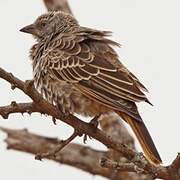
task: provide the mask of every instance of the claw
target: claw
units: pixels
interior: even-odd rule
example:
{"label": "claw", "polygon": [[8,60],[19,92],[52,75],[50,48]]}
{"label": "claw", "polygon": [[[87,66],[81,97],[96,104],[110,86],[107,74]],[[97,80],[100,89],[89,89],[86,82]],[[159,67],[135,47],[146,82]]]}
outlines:
{"label": "claw", "polygon": [[92,137],[86,134],[84,134],[83,141],[84,144],[86,144],[88,138],[91,139],[92,139]]}
{"label": "claw", "polygon": [[99,124],[98,119],[100,118],[101,114],[100,114],[96,116],[90,121],[90,123],[89,124],[93,126],[95,129],[96,130]]}
{"label": "claw", "polygon": [[52,117],[52,120],[55,126],[56,124],[57,126],[56,119],[55,117]]}
{"label": "claw", "polygon": [[42,161],[42,157],[41,154],[37,154],[35,157],[35,161],[36,160]]}
{"label": "claw", "polygon": [[[100,113],[99,115],[95,116],[90,122],[89,124],[94,127],[94,130],[95,132],[99,124],[98,120],[101,115]],[[88,138],[91,139],[92,139],[92,137],[87,135],[88,134],[84,134],[83,141],[83,142],[85,145]]]}

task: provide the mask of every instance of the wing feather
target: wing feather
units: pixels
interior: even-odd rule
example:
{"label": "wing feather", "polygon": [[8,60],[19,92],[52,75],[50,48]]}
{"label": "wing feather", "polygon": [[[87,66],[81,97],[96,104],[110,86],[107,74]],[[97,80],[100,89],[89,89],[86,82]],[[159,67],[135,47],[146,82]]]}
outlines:
{"label": "wing feather", "polygon": [[81,81],[78,86],[77,88],[81,90],[81,92],[88,96],[96,101],[101,103],[104,104],[104,105],[114,109],[115,110],[121,111],[126,113],[132,117],[133,117],[138,121],[143,121],[138,113],[136,105],[133,102],[122,99],[115,96],[106,91],[105,92],[97,87],[96,86],[92,87],[92,83],[91,85],[85,81]]}
{"label": "wing feather", "polygon": [[[54,50],[50,49],[51,53],[47,53],[46,58],[52,62],[46,63],[48,67],[47,67],[55,76],[55,77],[61,81],[65,81],[72,84],[78,89],[85,95],[104,105],[116,110],[124,112],[135,118],[137,120],[142,121],[138,113],[137,108],[134,102],[147,101],[145,94],[141,91],[142,85],[141,88],[137,84],[138,80],[133,75],[133,78],[130,78],[129,74],[117,68],[117,66],[113,64],[111,60],[112,58],[116,59],[118,57],[113,50],[109,46],[104,40],[101,45],[96,47],[92,46],[91,41],[81,37],[75,37],[61,39],[59,47],[56,43],[56,47]],[[102,37],[97,42],[101,41]],[[99,46],[102,49],[98,49]]]}

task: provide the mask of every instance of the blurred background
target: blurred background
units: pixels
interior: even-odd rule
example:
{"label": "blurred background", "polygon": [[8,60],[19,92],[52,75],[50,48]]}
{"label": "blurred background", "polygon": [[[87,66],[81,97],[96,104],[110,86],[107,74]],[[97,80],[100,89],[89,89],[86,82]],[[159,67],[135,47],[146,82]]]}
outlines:
{"label": "blurred background", "polygon": [[[117,50],[123,63],[139,78],[150,91],[148,96],[154,106],[152,107],[144,103],[139,104],[139,109],[144,120],[152,136],[165,164],[170,164],[180,150],[180,143],[179,139],[180,135],[179,127],[180,127],[179,116],[180,84],[179,80],[180,74],[179,67],[180,69],[180,12],[179,10],[180,2],[177,0],[166,1],[162,0],[153,0],[149,1],[145,0],[113,0],[109,1],[99,0],[84,1],[80,0],[69,0],[73,12],[81,25],[102,30],[109,30],[113,31],[113,39],[122,44],[122,48]],[[4,68],[23,80],[32,78],[31,62],[29,60],[29,50],[34,42],[33,38],[29,35],[20,33],[19,29],[34,21],[36,17],[46,11],[44,6],[41,0],[37,0],[25,1],[21,0],[15,1],[8,0],[4,1],[0,0],[0,47],[1,51],[0,56],[0,67]],[[56,179],[60,178],[67,179],[72,179],[101,180],[105,178],[97,176],[93,176],[65,165],[60,165],[50,161],[45,160],[42,162],[36,161],[32,155],[14,151],[7,151],[5,143],[3,141],[6,135],[0,131],[0,160],[1,178],[6,180],[15,179],[23,180],[40,179]],[[58,126],[54,126],[51,120],[45,120],[50,118],[36,114],[29,115],[25,114],[23,115],[11,115],[8,120],[3,120],[0,116],[0,126],[12,128],[27,128],[32,132],[46,136],[64,138],[68,137],[72,131],[70,127],[60,122]],[[9,84],[0,79],[0,106],[6,105],[15,99],[18,103],[31,100],[18,90],[12,91]],[[86,145],[102,149],[106,149],[103,145],[94,140],[89,140]],[[74,141],[82,144],[82,139],[79,138]]]}

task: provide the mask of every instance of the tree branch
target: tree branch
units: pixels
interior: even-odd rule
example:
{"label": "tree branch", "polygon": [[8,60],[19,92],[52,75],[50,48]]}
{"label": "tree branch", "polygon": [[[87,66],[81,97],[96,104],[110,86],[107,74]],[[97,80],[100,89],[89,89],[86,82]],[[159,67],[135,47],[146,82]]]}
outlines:
{"label": "tree branch", "polygon": [[[102,114],[100,122],[102,126],[103,127],[104,127],[108,134],[110,134],[116,138],[119,134],[119,138],[115,140],[119,141],[123,140],[123,142],[132,147],[134,142],[132,138],[128,133],[124,127],[120,125],[117,118],[118,117],[113,114],[108,115],[104,116]],[[34,103],[20,103],[12,102],[9,106],[0,107],[0,114],[3,118],[7,119],[10,114],[19,113],[27,113],[31,114],[37,112],[39,112],[43,114],[46,113],[41,111],[41,108]],[[116,171],[116,179],[132,180],[135,179],[141,180],[141,176],[142,176],[144,180],[144,176],[132,173],[124,172],[118,173]],[[116,152],[117,151],[109,150],[111,151],[107,152],[107,157],[112,158],[115,160],[119,160],[124,159],[123,155]],[[5,132],[12,132],[9,134],[15,138],[20,136],[24,142],[25,136],[24,138],[23,135],[26,136],[21,131],[17,131],[10,130]],[[23,146],[21,151],[30,152],[25,149],[24,150],[24,145],[29,144],[27,143],[23,142],[18,144],[18,148],[21,144]],[[34,139],[34,134],[33,137],[29,137],[33,134],[29,134],[28,138],[27,139]],[[36,148],[33,152],[34,154],[42,152],[41,150],[36,152]],[[15,148],[17,147],[13,145],[11,149],[19,150]],[[112,173],[110,169],[109,171],[109,176],[107,177],[111,177],[110,174],[112,175]],[[37,141],[41,141],[41,136],[39,140],[35,139],[35,145]],[[19,133],[19,136],[14,135]],[[118,154],[118,158],[116,155],[114,154]],[[31,147],[25,147],[28,148],[33,148]],[[145,178],[148,180],[148,177]],[[40,136],[36,136],[37,138]],[[16,142],[15,140],[12,142]],[[36,144],[35,146],[32,147],[36,147]],[[119,129],[118,130],[118,131],[115,130]]]}
{"label": "tree branch", "polygon": [[59,112],[56,108],[56,107],[49,103],[45,100],[43,98],[35,89],[31,81],[26,81],[25,83],[12,75],[1,68],[0,69],[0,78],[4,79],[17,87],[21,90],[33,100],[35,105],[36,106],[32,108],[39,107],[41,107],[41,113],[43,112],[70,125],[71,126],[75,129],[88,135],[101,142],[106,146],[110,148],[114,149],[123,154],[129,159],[131,159],[137,156],[137,153],[133,150],[125,145],[120,143],[117,143],[116,140],[107,135],[102,131],[98,129],[95,132],[94,129],[91,125],[87,123],[82,121],[76,117],[70,114],[65,119],[64,115]]}
{"label": "tree branch", "polygon": [[0,107],[0,114],[4,119],[8,119],[9,115],[12,114],[19,113],[23,114],[26,113],[31,114],[36,112],[40,113],[45,114],[45,112],[43,112],[41,108],[34,103],[33,102],[29,103],[17,103],[14,101],[9,105]]}
{"label": "tree branch", "polygon": [[[64,149],[56,154],[56,156],[52,156],[46,157],[46,158],[57,162],[62,164],[66,164],[85,171],[95,175],[100,175],[109,178],[111,178],[112,173],[112,169],[105,168],[101,167],[100,162],[101,158],[104,157],[110,158],[107,152],[94,150],[94,149],[80,145],[72,143],[67,145]],[[54,138],[50,138],[37,135],[31,133],[26,130],[13,130],[5,128],[0,128],[3,132],[7,133],[7,137],[6,137],[5,141],[7,144],[8,149],[11,149],[29,153],[33,154],[37,154],[39,152],[43,153],[44,152],[50,151],[57,147],[57,144],[58,146],[60,140]],[[116,174],[117,179],[130,180],[142,180],[146,179],[147,180],[152,180],[148,178],[147,179],[147,175],[139,175],[134,173],[122,172],[121,171]]]}
{"label": "tree branch", "polygon": [[48,11],[55,11],[59,10],[72,14],[72,12],[67,1],[68,0],[43,0],[46,7]]}
{"label": "tree branch", "polygon": [[[46,157],[46,158],[57,162],[62,164],[66,164],[83,170],[92,174],[99,175],[109,178],[111,173],[111,170],[103,168],[99,165],[100,158],[106,156],[106,152],[94,150],[92,148],[72,143],[66,146],[66,147],[56,154],[56,156],[52,156]],[[29,153],[36,155],[37,153],[41,152],[41,153],[53,150],[58,145],[60,140],[53,138],[44,137],[30,133],[26,130],[13,130],[5,128],[1,128],[1,130],[7,133],[7,137],[5,141],[7,144],[8,149],[11,149]]]}
{"label": "tree branch", "polygon": [[[17,88],[21,90],[33,100],[33,103],[29,103],[21,104],[13,103],[9,106],[3,107],[0,108],[0,113],[3,118],[7,118],[9,114],[13,113],[32,112],[38,112],[47,114],[68,124],[78,131],[86,134],[103,143],[106,147],[110,148],[126,157],[129,161],[126,163],[132,162],[136,167],[136,168],[140,169],[150,175],[154,178],[160,178],[170,180],[175,180],[180,177],[179,172],[180,161],[179,155],[176,159],[170,166],[166,167],[160,166],[156,166],[147,161],[143,155],[128,147],[121,142],[119,142],[115,136],[111,137],[102,131],[98,129],[95,131],[93,127],[89,124],[82,121],[76,117],[72,115],[66,117],[62,114],[52,105],[45,100],[43,98],[35,89],[32,81],[28,81],[24,82],[15,77],[11,74],[0,68],[0,78],[1,78],[7,81],[11,84],[12,89]],[[48,10],[56,10],[61,8],[62,2],[66,2],[66,6],[68,1],[54,0],[44,0]],[[70,12],[70,7],[69,10],[67,9],[64,11]],[[112,170],[112,167],[109,169]],[[61,153],[63,152],[58,152]]]}
{"label": "tree branch", "polygon": [[71,114],[65,118],[63,114],[59,114],[61,113],[52,105],[45,100],[43,98],[35,89],[32,81],[28,81],[24,82],[15,77],[10,73],[7,72],[1,68],[0,69],[0,78],[1,78],[9,82],[13,87],[13,88],[17,87],[21,90],[33,100],[37,107],[41,107],[41,112],[44,112],[49,115],[64,122],[68,124],[80,132],[87,134],[95,139],[99,141],[109,148],[110,148],[117,151],[117,152],[122,153],[125,157],[131,161],[133,161],[138,167],[143,169],[150,174],[152,174],[156,177],[167,179],[170,178],[170,177],[169,173],[165,167],[159,166],[158,168],[147,161],[143,155],[136,152],[122,143],[117,143],[117,140],[109,136],[102,131],[98,129],[95,132],[93,127],[87,123],[84,122],[79,119]]}

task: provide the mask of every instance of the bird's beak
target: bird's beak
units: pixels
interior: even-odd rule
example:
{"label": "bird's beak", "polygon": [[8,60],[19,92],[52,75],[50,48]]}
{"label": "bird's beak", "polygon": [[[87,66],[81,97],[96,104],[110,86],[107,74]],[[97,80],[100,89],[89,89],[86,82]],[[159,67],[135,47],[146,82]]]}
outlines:
{"label": "bird's beak", "polygon": [[27,26],[26,26],[21,29],[20,28],[20,32],[28,33],[31,34],[35,34],[36,33],[36,29],[34,24],[32,24]]}

